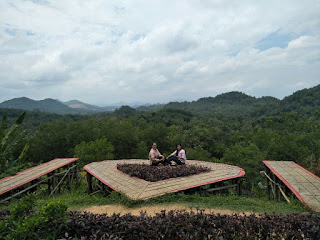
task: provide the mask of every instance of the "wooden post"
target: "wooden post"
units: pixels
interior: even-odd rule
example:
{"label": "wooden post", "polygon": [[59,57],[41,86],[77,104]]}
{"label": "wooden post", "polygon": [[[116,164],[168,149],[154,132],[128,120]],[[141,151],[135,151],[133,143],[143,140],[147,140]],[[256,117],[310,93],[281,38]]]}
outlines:
{"label": "wooden post", "polygon": [[104,184],[100,181],[99,180],[100,186],[102,191],[105,192],[105,184]]}
{"label": "wooden post", "polygon": [[[267,190],[268,200],[271,200],[270,191],[270,181],[268,177],[266,178],[267,180]],[[266,167],[266,172],[269,177],[270,175],[270,171],[268,167]]]}
{"label": "wooden post", "polygon": [[52,188],[55,189],[55,181],[56,177],[55,174],[56,170],[55,170],[53,171],[52,172],[52,176],[53,174],[52,181]]}
{"label": "wooden post", "polygon": [[278,201],[281,201],[281,192],[279,188],[281,188],[282,191],[281,181],[277,178],[278,186],[277,185],[278,193]]}
{"label": "wooden post", "polygon": [[67,180],[67,188],[71,193],[71,169],[70,169],[72,165],[70,167],[69,165]]}
{"label": "wooden post", "polygon": [[[58,184],[57,183],[58,190],[59,195],[61,192],[60,183],[59,185],[60,180],[60,176],[61,175],[57,175],[58,182],[57,180]],[[58,174],[60,173],[60,168],[58,168],[57,171]]]}
{"label": "wooden post", "polygon": [[278,193],[278,189],[275,183],[276,183],[276,177],[273,173],[272,175],[272,178],[274,182],[273,185],[273,186],[274,191],[273,200],[276,200]]}
{"label": "wooden post", "polygon": [[48,187],[48,191],[50,194],[51,190],[51,179],[48,178],[52,175],[52,173],[48,173],[47,175],[48,179],[48,183],[47,181]]}
{"label": "wooden post", "polygon": [[238,196],[241,196],[241,192],[242,182],[242,178],[239,178],[237,181],[237,192]]}
{"label": "wooden post", "polygon": [[88,171],[86,176],[87,180],[87,189],[89,194],[93,193],[92,192],[92,176]]}
{"label": "wooden post", "polygon": [[34,185],[34,191],[37,191],[38,190],[38,186],[37,182],[38,184],[38,179],[35,179],[31,181],[31,184]]}
{"label": "wooden post", "polygon": [[81,184],[80,183],[79,173],[80,174],[78,171],[78,165],[76,162],[76,166],[74,170],[75,170],[76,182],[77,185]]}

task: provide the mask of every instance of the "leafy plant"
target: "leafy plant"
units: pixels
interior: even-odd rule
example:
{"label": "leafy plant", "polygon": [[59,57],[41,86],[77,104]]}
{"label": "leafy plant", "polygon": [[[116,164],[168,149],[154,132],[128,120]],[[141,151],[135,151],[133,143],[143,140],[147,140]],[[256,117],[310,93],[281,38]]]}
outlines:
{"label": "leafy plant", "polygon": [[130,214],[123,215],[115,214],[108,216],[102,213],[101,215],[88,213],[70,212],[67,224],[67,235],[74,238],[95,239],[197,239],[320,239],[320,215],[283,214],[241,215],[236,214],[232,215],[206,214],[201,210],[188,212],[184,211],[171,211],[167,212],[164,210],[154,216],[149,216],[142,212],[139,216],[134,216]]}
{"label": "leafy plant", "polygon": [[79,157],[80,165],[83,166],[91,162],[98,161],[100,161],[108,159],[113,159],[114,157],[113,153],[114,149],[114,148],[111,143],[106,139],[108,138],[103,137],[103,138],[88,142],[83,142],[79,144],[75,147],[75,157]]}
{"label": "leafy plant", "polygon": [[181,165],[173,167],[167,166],[153,166],[142,164],[143,165],[137,164],[117,164],[117,169],[130,175],[136,177],[143,179],[147,181],[155,182],[161,180],[172,178],[187,176],[210,171],[210,169],[206,167],[201,166],[189,165]]}
{"label": "leafy plant", "polygon": [[[0,129],[0,172],[5,173],[9,169],[16,167],[17,163],[23,163],[26,157],[26,153],[30,147],[28,143],[21,149],[21,141],[24,137],[24,133],[21,127],[21,125],[25,117],[26,113],[27,112],[23,112],[20,116],[10,128],[8,128],[8,120],[7,116],[3,116]],[[15,154],[19,150],[19,155],[16,159]],[[3,174],[1,174],[1,177],[4,177]]]}
{"label": "leafy plant", "polygon": [[60,236],[65,230],[65,224],[67,220],[67,206],[63,204],[59,203],[48,203],[38,209],[34,209],[36,196],[33,194],[27,196],[19,201],[18,204],[13,207],[10,212],[5,212],[2,210],[4,216],[0,220],[0,239],[55,239]]}

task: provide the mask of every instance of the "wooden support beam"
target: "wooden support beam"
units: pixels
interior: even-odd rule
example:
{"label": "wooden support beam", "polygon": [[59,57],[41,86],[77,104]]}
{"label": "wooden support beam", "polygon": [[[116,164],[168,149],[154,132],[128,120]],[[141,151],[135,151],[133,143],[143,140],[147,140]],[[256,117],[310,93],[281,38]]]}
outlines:
{"label": "wooden support beam", "polygon": [[208,189],[205,191],[212,192],[225,189],[237,187],[239,185],[237,184],[231,184],[233,185],[229,185],[213,188]]}
{"label": "wooden support beam", "polygon": [[277,199],[278,191],[276,187],[276,178],[274,174],[272,174],[273,185],[274,193],[273,200],[276,200]]}
{"label": "wooden support beam", "polygon": [[67,177],[69,173],[72,168],[69,168],[64,175],[57,185],[50,194],[49,196],[51,196],[56,190],[58,187],[58,191],[60,194],[60,186],[65,178],[66,178],[66,175]]}
{"label": "wooden support beam", "polygon": [[47,181],[51,178],[53,178],[53,176],[52,176],[48,177],[48,178],[41,181],[39,181],[36,183],[32,185],[27,188],[23,189],[23,190],[16,193],[6,198],[0,202],[1,203],[9,200],[29,190],[35,187],[36,186],[40,185],[42,183]]}
{"label": "wooden support beam", "polygon": [[[268,200],[272,200],[271,199],[270,193],[271,195],[270,189],[271,191],[270,186],[271,183],[268,177],[267,178],[267,190]],[[270,171],[268,167],[266,165],[266,172],[269,177],[269,171]]]}
{"label": "wooden support beam", "polygon": [[92,192],[92,176],[88,171],[86,175],[87,183],[87,189],[89,194],[93,193]]}
{"label": "wooden support beam", "polygon": [[69,173],[68,171],[67,182],[67,188],[70,192],[71,190],[71,172],[73,171],[70,171],[74,169],[70,169]]}
{"label": "wooden support beam", "polygon": [[[281,194],[283,196],[288,203],[290,203],[290,201],[286,194],[286,186],[283,186],[283,184],[281,180],[275,177],[275,176],[272,172],[267,170],[267,172],[268,173],[262,171],[261,173],[264,173],[267,178],[268,195],[269,201],[270,199],[270,191],[269,186],[271,186],[271,188],[273,195],[273,200],[274,200],[278,199],[280,202],[281,198]],[[272,174],[272,180],[269,175],[266,173]],[[283,191],[283,187],[285,188]]]}
{"label": "wooden support beam", "polygon": [[74,177],[75,177],[76,170],[76,166],[75,168],[73,168],[71,177],[70,182],[71,187],[72,186]]}
{"label": "wooden support beam", "polygon": [[48,182],[47,180],[48,187],[48,191],[50,194],[51,190],[51,179],[48,177],[52,176],[52,173],[48,173],[47,176]]}
{"label": "wooden support beam", "polygon": [[242,178],[238,178],[237,183],[237,195],[240,196],[241,196],[242,190]]}
{"label": "wooden support beam", "polygon": [[101,190],[101,189],[94,192],[89,194],[91,196],[97,193],[103,191]]}
{"label": "wooden support beam", "polygon": [[54,190],[56,185],[55,183],[56,179],[55,181],[56,177],[55,176],[55,171],[56,170],[52,171],[52,177],[53,175],[52,182],[52,186]]}
{"label": "wooden support beam", "polygon": [[79,174],[80,176],[79,170],[77,162],[75,165],[75,169],[76,183],[78,186],[80,183],[80,178]]}

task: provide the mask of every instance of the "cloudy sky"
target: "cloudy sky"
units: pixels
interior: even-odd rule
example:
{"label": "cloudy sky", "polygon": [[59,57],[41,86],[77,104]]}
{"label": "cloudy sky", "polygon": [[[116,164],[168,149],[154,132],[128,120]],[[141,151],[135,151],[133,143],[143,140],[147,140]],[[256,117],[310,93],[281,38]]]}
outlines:
{"label": "cloudy sky", "polygon": [[53,98],[65,101],[75,99],[96,105],[111,105],[117,103],[163,103],[176,100],[193,100],[232,91],[240,91],[255,97],[273,96],[281,99],[300,89],[312,87],[320,83],[320,0],[270,0],[266,1],[244,0],[175,0],[143,0],[127,1],[115,0],[0,0],[0,102],[13,98],[25,96],[37,100],[48,98]]}

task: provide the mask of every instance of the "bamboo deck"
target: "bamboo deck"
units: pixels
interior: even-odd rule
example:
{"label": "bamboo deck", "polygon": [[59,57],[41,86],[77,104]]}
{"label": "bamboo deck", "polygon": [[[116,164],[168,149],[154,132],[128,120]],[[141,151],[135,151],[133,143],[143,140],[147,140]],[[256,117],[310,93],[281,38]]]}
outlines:
{"label": "bamboo deck", "polygon": [[62,158],[60,159],[55,159],[37,166],[23,171],[16,174],[17,175],[7,177],[0,180],[0,195],[1,195],[12,190],[24,185],[34,180],[39,178],[44,175],[49,173],[55,170],[71,163],[79,159],[75,158]]}
{"label": "bamboo deck", "polygon": [[156,182],[149,182],[135,177],[131,177],[124,173],[117,170],[116,165],[120,163],[145,164],[149,164],[149,160],[135,159],[131,159],[129,160],[113,160],[100,162],[96,162],[86,165],[84,168],[88,173],[100,180],[100,181],[114,190],[119,192],[134,200],[141,200],[156,197],[167,193],[174,192],[196,187],[221,181],[243,177],[246,173],[241,168],[234,166],[217,163],[189,160],[187,164],[198,165],[209,167],[212,171],[185,177],[173,178]]}
{"label": "bamboo deck", "polygon": [[269,168],[273,174],[277,176],[296,196],[299,200],[314,210],[320,212],[320,178],[303,168],[299,165],[291,161],[263,161],[267,168]]}

